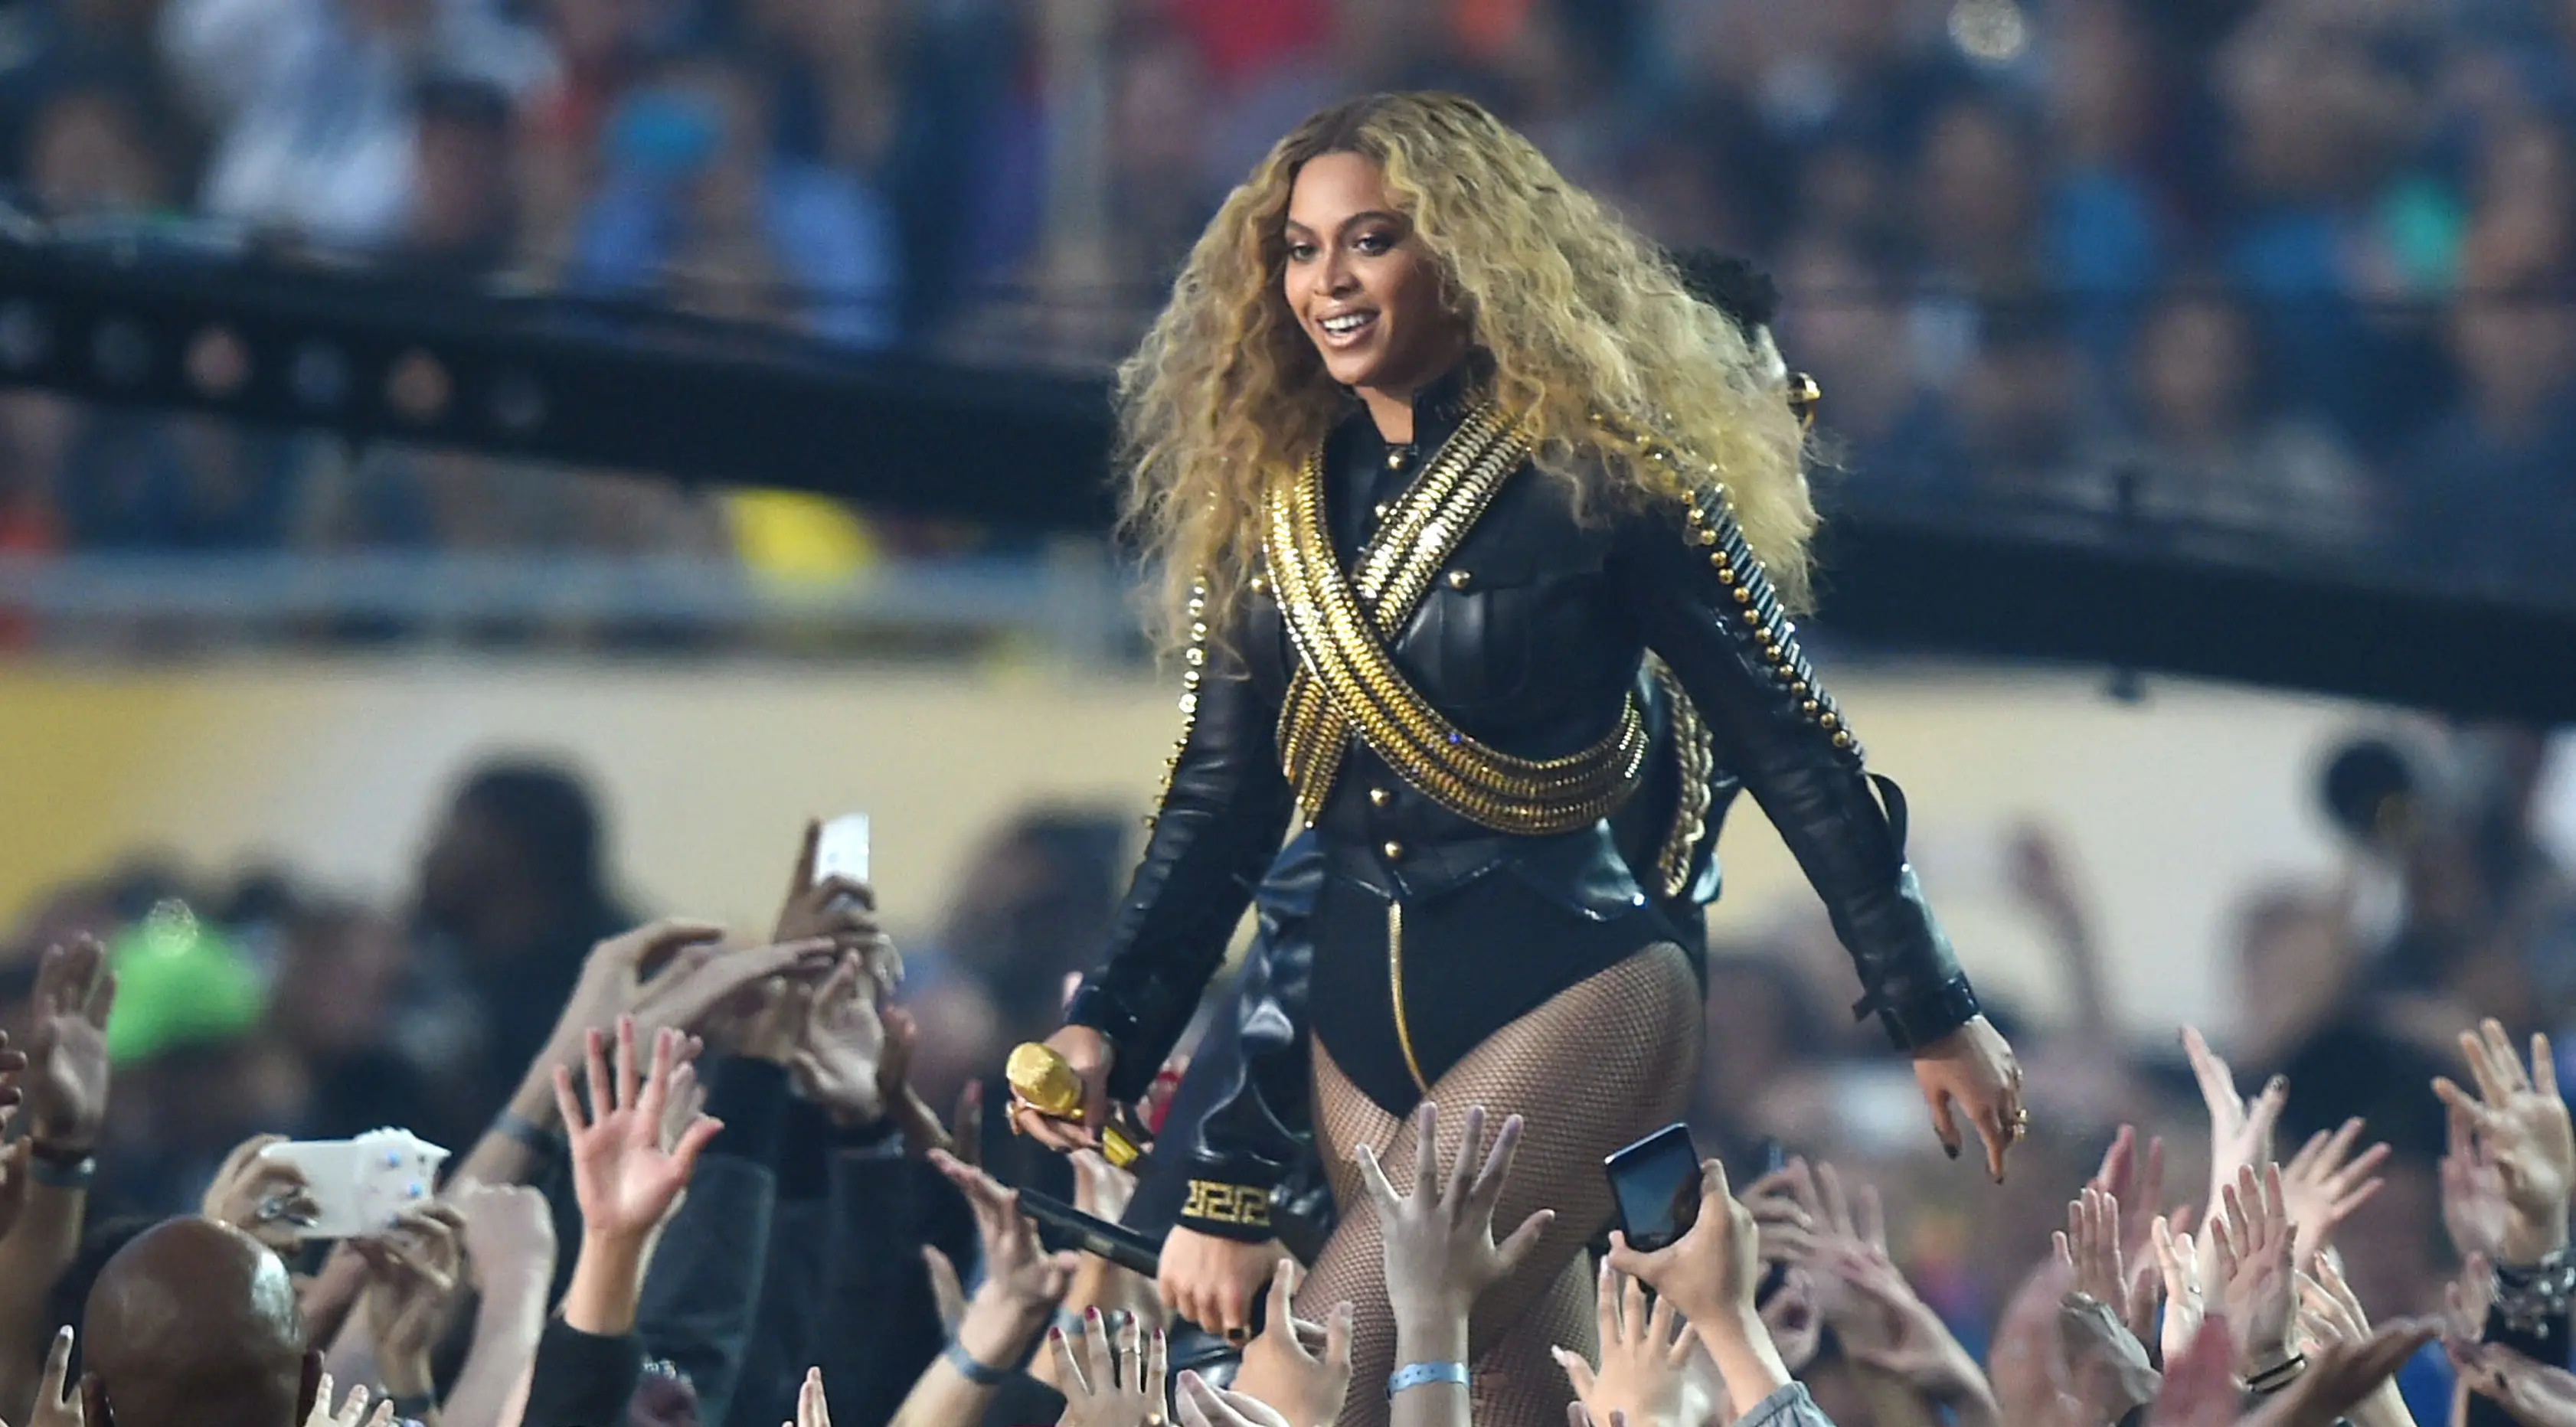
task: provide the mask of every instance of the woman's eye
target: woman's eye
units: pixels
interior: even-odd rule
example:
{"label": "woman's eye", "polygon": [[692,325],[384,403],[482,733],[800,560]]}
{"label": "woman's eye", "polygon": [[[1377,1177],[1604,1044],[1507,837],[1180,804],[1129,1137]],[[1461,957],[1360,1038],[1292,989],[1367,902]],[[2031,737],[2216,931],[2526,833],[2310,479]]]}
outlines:
{"label": "woman's eye", "polygon": [[1315,244],[1303,242],[1293,242],[1288,245],[1286,252],[1289,259],[1296,262],[1303,262],[1311,259],[1315,251]]}
{"label": "woman's eye", "polygon": [[1390,250],[1395,245],[1392,235],[1381,233],[1362,234],[1355,242],[1354,247],[1363,254],[1370,255],[1382,254]]}

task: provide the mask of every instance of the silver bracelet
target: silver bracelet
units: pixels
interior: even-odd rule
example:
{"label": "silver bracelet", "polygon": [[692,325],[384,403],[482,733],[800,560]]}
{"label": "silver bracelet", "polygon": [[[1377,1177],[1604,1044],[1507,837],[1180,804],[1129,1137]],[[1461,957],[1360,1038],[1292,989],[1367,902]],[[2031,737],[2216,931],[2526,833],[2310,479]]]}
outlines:
{"label": "silver bracelet", "polygon": [[1390,1400],[1402,1391],[1418,1386],[1446,1384],[1464,1387],[1470,1382],[1467,1363],[1456,1361],[1417,1363],[1400,1368],[1387,1379],[1387,1394]]}
{"label": "silver bracelet", "polygon": [[2493,1272],[2494,1291],[2493,1306],[2511,1330],[2520,1333],[2540,1333],[2551,1323],[2568,1317],[2571,1297],[2576,1295],[2576,1262],[2563,1247],[2530,1266],[2495,1265]]}

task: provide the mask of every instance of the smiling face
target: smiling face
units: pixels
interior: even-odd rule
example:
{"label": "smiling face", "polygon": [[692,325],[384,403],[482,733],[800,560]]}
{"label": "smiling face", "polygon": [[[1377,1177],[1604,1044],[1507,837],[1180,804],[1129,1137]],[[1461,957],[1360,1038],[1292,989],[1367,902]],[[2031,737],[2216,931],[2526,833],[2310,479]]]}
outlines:
{"label": "smiling face", "polygon": [[1294,183],[1285,224],[1284,297],[1333,380],[1367,395],[1408,403],[1413,392],[1441,375],[1465,353],[1465,321],[1445,309],[1434,261],[1408,220],[1397,212],[1377,164],[1356,153],[1327,153],[1303,164]]}

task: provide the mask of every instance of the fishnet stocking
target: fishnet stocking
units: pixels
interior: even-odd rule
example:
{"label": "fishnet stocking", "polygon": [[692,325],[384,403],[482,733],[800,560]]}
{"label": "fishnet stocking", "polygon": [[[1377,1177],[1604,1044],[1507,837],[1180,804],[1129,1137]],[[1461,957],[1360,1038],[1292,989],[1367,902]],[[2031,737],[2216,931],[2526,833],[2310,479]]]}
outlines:
{"label": "fishnet stocking", "polygon": [[[1610,1219],[1613,1204],[1601,1166],[1604,1157],[1674,1118],[1686,1103],[1704,1032],[1696,979],[1678,946],[1655,945],[1585,980],[1496,1032],[1439,1078],[1430,1097],[1442,1106],[1438,1142],[1444,1164],[1458,1154],[1466,1107],[1482,1103],[1494,1120],[1516,1111],[1528,1121],[1495,1217],[1498,1233],[1507,1233],[1540,1207],[1558,1214],[1531,1257],[1477,1305],[1471,1321],[1471,1402],[1475,1427],[1560,1427],[1572,1392],[1547,1350],[1557,1344],[1590,1354],[1595,1334],[1592,1278],[1581,1249]],[[1340,1301],[1355,1304],[1353,1380],[1338,1427],[1384,1427],[1390,1411],[1381,1386],[1394,1367],[1394,1327],[1385,1297],[1382,1246],[1351,1155],[1360,1143],[1372,1146],[1393,1183],[1409,1184],[1416,1140],[1409,1127],[1353,1087],[1319,1043],[1314,1048],[1319,1146],[1340,1212],[1339,1225],[1298,1292],[1297,1314],[1315,1320]]]}

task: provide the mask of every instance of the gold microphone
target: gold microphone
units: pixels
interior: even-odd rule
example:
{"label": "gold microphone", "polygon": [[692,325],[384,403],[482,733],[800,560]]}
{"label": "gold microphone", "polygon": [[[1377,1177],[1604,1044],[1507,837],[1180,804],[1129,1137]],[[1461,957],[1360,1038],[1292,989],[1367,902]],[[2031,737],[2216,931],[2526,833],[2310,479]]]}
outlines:
{"label": "gold microphone", "polygon": [[[1081,1079],[1061,1053],[1040,1041],[1017,1045],[1006,1062],[1006,1080],[1015,1099],[1028,1108],[1047,1117],[1074,1123],[1083,1121],[1083,1087]],[[1124,1169],[1142,1156],[1136,1141],[1121,1129],[1113,1109],[1110,1124],[1100,1126],[1101,1151],[1110,1164]]]}

